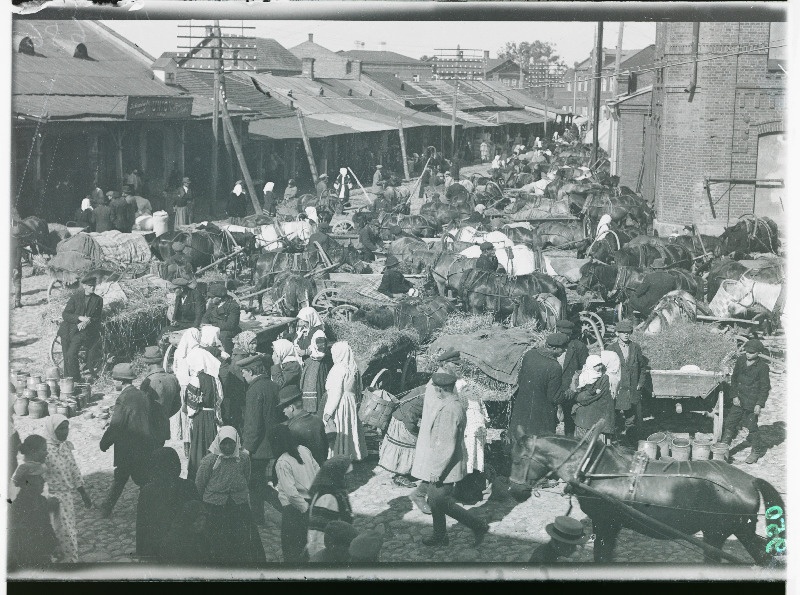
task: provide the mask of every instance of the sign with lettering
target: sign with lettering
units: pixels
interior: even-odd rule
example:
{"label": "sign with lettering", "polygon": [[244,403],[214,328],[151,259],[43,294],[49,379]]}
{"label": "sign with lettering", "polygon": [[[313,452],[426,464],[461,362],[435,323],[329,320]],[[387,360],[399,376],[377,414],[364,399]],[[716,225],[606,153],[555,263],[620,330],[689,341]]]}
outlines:
{"label": "sign with lettering", "polygon": [[128,96],[127,100],[126,115],[126,120],[153,120],[176,119],[186,119],[191,117],[193,98],[181,96]]}

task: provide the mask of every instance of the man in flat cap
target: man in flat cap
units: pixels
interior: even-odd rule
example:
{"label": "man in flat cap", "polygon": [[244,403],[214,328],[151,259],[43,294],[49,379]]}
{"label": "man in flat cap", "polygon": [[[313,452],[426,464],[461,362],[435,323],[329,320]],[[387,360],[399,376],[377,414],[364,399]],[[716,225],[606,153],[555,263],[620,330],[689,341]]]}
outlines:
{"label": "man in flat cap", "polygon": [[620,432],[624,435],[632,434],[631,430],[634,426],[641,427],[642,419],[641,393],[645,380],[645,368],[644,357],[640,346],[630,338],[635,327],[630,320],[622,320],[616,326],[617,340],[608,346],[607,350],[616,352],[620,360],[620,371],[621,377],[615,402],[615,407],[624,419],[624,424],[616,424],[624,429]]}
{"label": "man in flat cap", "polygon": [[412,294],[408,293],[414,288],[413,284],[408,281],[399,270],[399,261],[395,256],[390,254],[386,259],[385,266],[378,292],[391,297],[397,298]]}
{"label": "man in flat cap", "polygon": [[168,258],[166,262],[166,280],[171,281],[178,277],[182,277],[188,280],[193,280],[195,269],[186,252],[186,246],[184,242],[177,240],[172,242],[170,246],[172,253]]}
{"label": "man in flat cap", "polygon": [[[181,404],[181,391],[180,384],[175,374],[164,371],[163,366],[163,355],[158,346],[147,346],[141,360],[148,365],[147,373],[140,386],[140,390],[148,396],[151,401],[156,401],[162,408],[166,417],[170,419],[177,415],[176,420],[179,416]],[[180,425],[176,421],[175,428]]]}
{"label": "man in flat cap", "polygon": [[570,413],[573,402],[572,395],[568,390],[572,382],[573,376],[581,371],[589,354],[587,346],[579,340],[578,328],[571,320],[557,320],[556,330],[566,335],[570,338],[566,351],[557,358],[562,368],[562,386],[564,393],[564,401],[558,406],[562,411],[565,435],[574,436],[575,426],[574,421]]}
{"label": "man in flat cap", "polygon": [[200,328],[205,310],[205,300],[197,288],[197,281],[193,279],[189,280],[182,277],[176,277],[171,282],[176,294],[172,317],[171,326],[177,330],[193,327]]}
{"label": "man in flat cap", "polygon": [[89,374],[96,377],[96,364],[98,357],[98,350],[100,339],[103,304],[103,299],[95,293],[97,278],[93,274],[88,274],[81,279],[82,291],[74,293],[68,301],[62,313],[63,321],[59,327],[58,335],[61,339],[62,350],[64,357],[64,371],[65,377],[70,377],[77,382],[81,380],[78,352],[84,345],[87,350],[87,367]]}
{"label": "man in flat cap", "polygon": [[298,385],[290,384],[280,389],[277,408],[283,412],[287,419],[285,423],[288,427],[292,436],[296,439],[298,444],[307,447],[316,461],[320,466],[327,460],[329,447],[324,423],[320,417],[311,413],[303,408],[303,395]]}
{"label": "man in flat cap", "polygon": [[744,354],[737,359],[731,377],[729,395],[733,402],[725,412],[721,442],[728,444],[735,438],[742,427],[746,427],[749,433],[745,443],[751,444],[751,452],[745,462],[749,464],[755,463],[765,454],[767,447],[758,426],[758,418],[767,401],[771,387],[768,363],[758,356],[765,348],[759,339],[750,339],[744,345]]}
{"label": "man in flat cap", "polygon": [[445,546],[449,544],[446,526],[446,516],[450,517],[472,529],[475,538],[474,547],[480,545],[490,526],[471,511],[467,511],[457,504],[453,494],[455,485],[466,476],[467,466],[464,438],[466,426],[466,410],[456,394],[454,385],[458,379],[454,365],[444,364],[433,374],[427,387],[412,471],[414,477],[429,481],[428,499],[433,519],[433,534],[422,540],[423,544],[430,547]]}
{"label": "man in flat cap", "polygon": [[241,312],[237,303],[232,299],[227,290],[224,283],[220,282],[209,285],[209,292],[210,298],[208,307],[202,319],[202,323],[217,327],[220,331],[219,336],[225,351],[229,354],[233,351],[233,339],[241,330],[239,325]]}
{"label": "man in flat cap", "polygon": [[669,274],[664,259],[656,258],[651,265],[652,271],[646,274],[642,280],[642,282],[633,292],[629,299],[629,303],[633,310],[648,315],[663,296],[669,292],[677,289],[677,283],[675,278]]}
{"label": "man in flat cap", "polygon": [[494,245],[490,242],[482,242],[480,246],[481,253],[475,265],[475,269],[491,272],[496,272],[498,268],[499,264],[497,257],[496,257]]}
{"label": "man in flat cap", "polygon": [[526,435],[542,436],[555,434],[557,418],[556,407],[563,399],[562,380],[563,369],[556,359],[566,350],[569,340],[567,335],[558,332],[547,335],[545,348],[539,349],[531,349],[523,356],[518,379],[518,388],[511,414],[509,432],[513,436],[520,431]]}

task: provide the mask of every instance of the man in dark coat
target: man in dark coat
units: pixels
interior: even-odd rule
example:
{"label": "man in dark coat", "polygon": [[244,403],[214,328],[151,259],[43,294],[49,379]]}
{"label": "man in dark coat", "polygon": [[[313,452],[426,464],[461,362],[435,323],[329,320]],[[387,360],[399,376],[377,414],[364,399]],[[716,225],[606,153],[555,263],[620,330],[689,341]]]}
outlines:
{"label": "man in dark coat", "polygon": [[94,209],[95,231],[99,233],[109,231],[114,229],[113,214],[111,207],[109,205],[109,201],[107,197],[101,197]]}
{"label": "man in dark coat", "polygon": [[273,427],[283,421],[280,412],[277,407],[279,390],[277,385],[270,379],[261,356],[256,355],[237,362],[248,385],[246,396],[246,407],[243,446],[251,455],[250,502],[254,520],[258,524],[264,524],[264,504],[267,500],[280,512],[282,509],[275,490],[267,486],[267,478],[271,477],[274,457],[268,437]]}
{"label": "man in dark coat", "polygon": [[81,378],[78,353],[82,346],[87,347],[87,367],[93,376],[95,372],[97,356],[100,339],[101,323],[103,307],[103,299],[94,293],[97,281],[96,277],[89,275],[81,280],[82,291],[72,295],[64,308],[62,316],[63,320],[58,330],[64,356],[64,367],[65,377],[70,377],[77,381]]}
{"label": "man in dark coat", "polygon": [[645,275],[640,286],[637,288],[629,298],[629,303],[633,310],[645,314],[649,314],[661,298],[669,292],[676,289],[677,287],[675,278],[666,271],[666,266],[664,260],[659,258],[651,264],[653,271]]}
{"label": "man in dark coat", "polygon": [[239,306],[229,295],[223,283],[215,283],[209,287],[210,303],[201,322],[220,328],[220,339],[226,352],[230,354],[233,349],[233,339],[241,330],[239,325],[241,312]]}
{"label": "man in dark coat", "polygon": [[172,254],[168,258],[166,262],[166,280],[171,281],[178,277],[182,277],[189,280],[193,279],[195,270],[193,265],[185,252],[186,246],[183,242],[176,241],[171,244]]}
{"label": "man in dark coat", "polygon": [[380,245],[381,239],[373,220],[362,224],[358,232],[361,249],[361,258],[365,261],[370,262],[375,260],[375,251],[381,251]]}
{"label": "man in dark coat", "polygon": [[112,207],[114,214],[114,228],[123,233],[130,233],[135,223],[136,204],[129,186],[123,186],[122,195],[112,203]]}
{"label": "man in dark coat", "polygon": [[619,356],[621,367],[621,377],[615,402],[615,409],[623,414],[624,424],[617,427],[624,427],[623,434],[627,434],[628,430],[634,426],[641,427],[642,418],[641,399],[641,391],[644,385],[645,377],[645,367],[644,358],[640,346],[631,340],[631,334],[633,330],[633,323],[627,319],[618,323],[616,327],[617,340],[606,348]]}
{"label": "man in dark coat", "polygon": [[408,294],[409,290],[413,289],[413,284],[408,281],[398,269],[399,263],[398,259],[393,255],[389,255],[385,262],[385,266],[381,282],[377,291],[390,297],[401,297]]}
{"label": "man in dark coat", "polygon": [[768,364],[758,356],[764,349],[763,344],[757,339],[749,339],[744,346],[744,355],[740,356],[735,363],[731,378],[729,395],[732,399],[732,403],[727,410],[724,418],[721,442],[730,444],[743,426],[747,428],[749,433],[747,439],[751,446],[751,452],[745,462],[749,464],[755,463],[765,454],[767,447],[758,427],[758,418],[766,403],[771,387]]}
{"label": "man in dark coat", "polygon": [[558,358],[562,368],[562,386],[564,394],[564,400],[560,406],[563,415],[565,436],[574,436],[575,426],[571,413],[573,397],[569,390],[574,375],[581,371],[589,353],[587,346],[578,339],[577,328],[573,322],[568,320],[559,320],[556,324],[556,330],[568,336],[570,339],[564,354]]}
{"label": "man in dark coat", "polygon": [[224,397],[221,407],[221,412],[223,424],[233,426],[241,436],[244,432],[244,421],[245,417],[247,384],[238,362],[250,356],[239,348],[235,347],[231,358],[222,362],[220,367],[219,376],[223,391]]}
{"label": "man in dark coat", "polygon": [[191,281],[181,277],[178,277],[172,280],[172,284],[176,289],[176,295],[172,322],[171,326],[178,329],[194,327],[199,328],[202,322],[203,316],[205,312],[205,301],[197,288],[197,282],[193,280]]}
{"label": "man in dark coat", "polygon": [[149,478],[148,464],[154,450],[161,447],[169,437],[169,423],[165,413],[159,404],[143,392],[131,385],[136,376],[132,364],[124,363],[115,365],[112,374],[113,379],[121,381],[124,387],[117,398],[112,418],[100,442],[100,449],[104,452],[114,445],[114,479],[106,500],[101,508],[101,515],[105,518],[109,517],[129,478],[139,486],[144,485]]}
{"label": "man in dark coat", "polygon": [[557,417],[556,408],[563,396],[561,383],[563,370],[556,359],[565,351],[569,341],[568,337],[562,333],[553,333],[546,338],[547,349],[540,350],[531,349],[524,355],[520,369],[518,381],[518,390],[511,413],[509,428],[511,435],[515,434],[519,427],[525,435],[550,435],[555,434]]}
{"label": "man in dark coat", "polygon": [[296,439],[298,444],[305,446],[309,449],[317,463],[321,466],[328,459],[328,440],[326,435],[325,426],[321,418],[303,409],[302,398],[302,393],[297,385],[290,385],[280,388],[278,409],[282,410],[288,421],[284,423],[288,426],[292,436]]}
{"label": "man in dark coat", "polygon": [[161,406],[167,418],[172,418],[181,408],[181,391],[179,382],[174,374],[165,372],[163,368],[163,355],[158,346],[148,346],[143,354],[142,361],[148,364],[147,374],[140,385],[140,390]]}
{"label": "man in dark coat", "polygon": [[328,191],[328,175],[323,173],[319,176],[318,181],[315,187],[317,196],[319,198]]}
{"label": "man in dark coat", "polygon": [[475,269],[491,272],[496,272],[499,265],[499,263],[495,253],[494,245],[490,242],[483,242],[480,246],[481,253],[475,265]]}

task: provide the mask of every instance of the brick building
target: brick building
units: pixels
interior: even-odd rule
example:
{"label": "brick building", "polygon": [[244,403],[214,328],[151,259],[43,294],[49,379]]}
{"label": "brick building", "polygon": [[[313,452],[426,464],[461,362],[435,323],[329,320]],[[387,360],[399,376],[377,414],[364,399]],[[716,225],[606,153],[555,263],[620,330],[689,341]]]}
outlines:
{"label": "brick building", "polygon": [[359,60],[362,65],[362,71],[368,73],[390,74],[401,81],[420,81],[429,80],[432,75],[432,66],[430,62],[424,62],[390,51],[352,50],[336,52],[341,56],[351,60]]}
{"label": "brick building", "polygon": [[[680,225],[695,222],[710,231],[717,231],[746,213],[769,216],[779,222],[784,218],[782,203],[785,192],[782,188],[766,188],[754,180],[782,178],[785,141],[784,111],[786,98],[786,73],[783,67],[782,48],[768,48],[787,40],[785,23],[772,22],[702,22],[699,26],[696,81],[693,92],[693,23],[658,23],[656,31],[655,65],[659,66],[653,86],[651,114],[644,137],[644,170],[650,173],[643,178],[642,193],[654,199],[658,222]],[[630,181],[636,168],[635,159],[624,158],[620,160],[621,177]],[[706,190],[707,178],[749,180],[732,185],[726,181],[709,185],[710,197]],[[623,133],[630,136],[638,123],[623,124]]]}
{"label": "brick building", "polygon": [[288,50],[302,61],[302,75],[311,78],[327,78],[360,80],[362,64],[360,60],[353,60],[330,50],[318,44],[313,41],[313,34],[308,34],[308,40]]}

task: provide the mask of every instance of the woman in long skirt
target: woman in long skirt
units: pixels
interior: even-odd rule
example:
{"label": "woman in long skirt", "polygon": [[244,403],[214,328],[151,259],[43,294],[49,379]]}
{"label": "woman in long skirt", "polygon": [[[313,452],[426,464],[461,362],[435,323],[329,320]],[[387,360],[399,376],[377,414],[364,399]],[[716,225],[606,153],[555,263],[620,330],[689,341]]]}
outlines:
{"label": "woman in long skirt", "polygon": [[414,458],[415,450],[424,401],[426,387],[422,386],[413,390],[401,400],[391,417],[388,429],[379,450],[379,465],[394,474],[393,482],[402,487],[412,487],[416,485],[410,476]]}
{"label": "woman in long skirt", "polygon": [[219,377],[220,362],[203,348],[196,348],[188,356],[190,380],[186,393],[186,402],[190,423],[190,441],[187,479],[194,480],[200,463],[207,453],[217,434],[218,427],[222,426],[221,405],[223,397],[221,384]]}
{"label": "woman in long skirt", "polygon": [[69,421],[64,415],[54,414],[45,419],[45,430],[47,443],[46,478],[49,495],[58,498],[60,504],[58,518],[54,528],[60,545],[62,562],[75,563],[79,561],[76,519],[74,500],[76,492],[80,494],[86,507],[91,507],[92,502],[85,489],[83,479],[72,452],[75,447],[67,439],[69,432]]}
{"label": "woman in long skirt", "polygon": [[337,342],[331,348],[334,364],[329,373],[326,382],[327,399],[323,412],[323,421],[327,424],[333,420],[336,433],[328,456],[342,455],[356,461],[363,460],[367,454],[363,428],[357,414],[357,400],[361,395],[363,390],[360,376],[352,350],[347,342]]}
{"label": "woman in long skirt", "polygon": [[[303,395],[304,408],[313,413],[324,410],[325,384],[329,369],[326,359],[326,338],[323,332],[317,332],[310,345],[309,356],[304,363],[300,381],[300,388]],[[306,404],[313,401],[316,406],[310,410]]]}
{"label": "woman in long skirt", "polygon": [[[188,354],[196,348],[200,348],[201,332],[196,328],[189,328],[183,334],[174,352],[173,365],[173,370],[181,388],[181,401],[185,404],[185,393],[190,380],[188,365]],[[185,406],[170,419],[170,436],[176,436],[183,441],[185,445],[189,445],[189,420]]]}
{"label": "woman in long skirt", "polygon": [[233,426],[223,426],[212,443],[207,454],[200,463],[195,482],[198,491],[209,512],[209,532],[214,542],[212,555],[214,564],[224,566],[257,566],[265,564],[265,555],[258,531],[253,521],[249,503],[249,493],[248,484],[251,472],[250,454],[241,447],[240,437]]}

